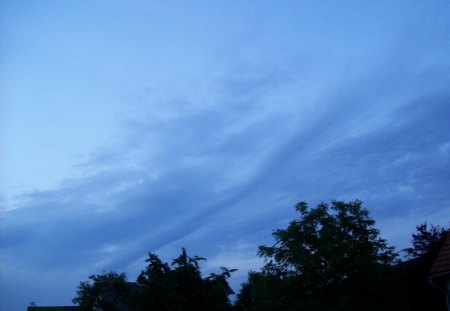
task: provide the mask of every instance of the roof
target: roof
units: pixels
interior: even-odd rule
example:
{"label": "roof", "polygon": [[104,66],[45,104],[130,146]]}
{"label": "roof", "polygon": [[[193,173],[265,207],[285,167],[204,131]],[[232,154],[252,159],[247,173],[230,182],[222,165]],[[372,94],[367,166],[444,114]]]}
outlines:
{"label": "roof", "polygon": [[432,266],[430,273],[431,276],[436,275],[446,274],[449,273],[450,275],[450,234],[448,233],[447,233],[442,246]]}
{"label": "roof", "polygon": [[80,311],[81,309],[81,307],[77,306],[49,306],[45,307],[29,306],[27,310],[30,311]]}

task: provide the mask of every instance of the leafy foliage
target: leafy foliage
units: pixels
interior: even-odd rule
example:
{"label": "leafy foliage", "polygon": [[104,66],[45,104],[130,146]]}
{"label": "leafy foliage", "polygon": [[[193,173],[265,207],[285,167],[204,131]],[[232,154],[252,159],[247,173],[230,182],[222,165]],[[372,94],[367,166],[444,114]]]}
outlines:
{"label": "leafy foliage", "polygon": [[[146,261],[148,265],[140,274],[137,279],[137,283],[133,290],[129,288],[131,283],[127,283],[125,274],[119,274],[112,272],[106,274],[90,276],[91,281],[81,282],[77,291],[77,297],[72,300],[86,310],[93,310],[98,307],[104,310],[119,310],[117,302],[121,305],[126,304],[130,310],[140,311],[159,310],[196,310],[230,310],[232,306],[228,298],[233,292],[227,281],[234,269],[223,268],[220,274],[210,274],[207,278],[202,278],[199,263],[207,259],[198,256],[190,257],[183,247],[180,256],[174,259],[171,266],[160,260],[156,254],[150,252]],[[109,301],[105,301],[105,294],[114,296]]]}
{"label": "leafy foliage", "polygon": [[[386,271],[390,269],[396,258],[396,253],[379,235],[379,231],[373,227],[375,223],[360,201],[346,202],[333,201],[331,205],[323,203],[311,209],[303,202],[298,203],[295,208],[300,215],[299,219],[292,221],[286,229],[278,229],[273,232],[275,243],[271,246],[260,246],[258,254],[266,259],[266,263],[260,273],[250,273],[249,279],[238,296],[238,304],[245,310],[370,310],[370,306],[380,305],[379,295],[386,295],[377,282]],[[252,301],[253,306],[249,308],[244,306],[243,300]]]}
{"label": "leafy foliage", "polygon": [[142,272],[138,278],[138,282],[144,285],[144,291],[137,301],[136,310],[189,310],[190,306],[195,306],[195,310],[227,310],[231,308],[231,304],[228,297],[233,292],[229,286],[227,280],[235,270],[229,270],[222,267],[222,274],[212,274],[206,278],[202,278],[199,263],[207,259],[197,256],[189,257],[183,247],[181,255],[172,261],[172,269],[167,263],[163,263],[155,254],[150,253],[147,268]]}
{"label": "leafy foliage", "polygon": [[427,310],[433,311],[446,310],[446,303],[443,293],[431,286],[428,280],[428,276],[434,260],[442,246],[445,236],[450,231],[438,226],[428,225],[425,223],[416,227],[416,231],[412,236],[412,247],[403,250],[408,255],[409,260],[402,263],[398,267],[402,274],[404,282],[404,289],[407,293],[408,309],[412,311]]}
{"label": "leafy foliage", "polygon": [[441,227],[432,225],[428,228],[427,222],[416,227],[417,232],[412,235],[412,247],[404,249],[410,259],[417,259],[427,257],[432,260],[437,254],[442,245],[444,239],[448,231]]}
{"label": "leafy foliage", "polygon": [[108,293],[113,293],[113,300],[118,300],[122,297],[127,297],[126,273],[119,274],[115,272],[110,272],[99,275],[93,275],[89,276],[90,281],[80,282],[77,291],[77,296],[73,299],[73,303],[78,304],[85,310],[101,309],[107,311],[116,310],[114,304],[109,300],[102,299],[102,296]]}
{"label": "leafy foliage", "polygon": [[214,311],[239,310],[251,311],[262,310],[353,311],[403,310],[414,311],[445,311],[446,307],[444,295],[428,283],[428,275],[432,264],[449,230],[436,226],[424,224],[417,226],[417,230],[412,236],[412,247],[405,249],[406,260],[399,260],[397,254],[375,227],[375,223],[360,201],[342,202],[333,200],[330,205],[323,203],[312,209],[303,201],[294,206],[300,217],[290,222],[287,228],[273,231],[274,244],[259,246],[258,255],[266,259],[260,272],[250,271],[233,307],[228,297],[234,293],[227,281],[235,270],[222,267],[220,273],[212,273],[206,277],[202,277],[200,263],[207,259],[197,256],[190,257],[183,247],[180,255],[169,264],[162,261],[155,253],[148,253],[147,265],[137,278],[137,283],[127,282],[126,275],[113,272],[90,276],[88,281],[80,282],[73,302],[88,310],[100,309],[110,311],[123,309],[124,304],[134,311],[163,310],[167,311],[184,310]]}

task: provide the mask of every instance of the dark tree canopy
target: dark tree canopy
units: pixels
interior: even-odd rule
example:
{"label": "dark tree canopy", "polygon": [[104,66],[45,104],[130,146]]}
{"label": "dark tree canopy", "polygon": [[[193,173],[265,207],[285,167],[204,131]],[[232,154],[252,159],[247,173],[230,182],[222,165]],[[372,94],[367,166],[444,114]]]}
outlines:
{"label": "dark tree canopy", "polygon": [[148,265],[138,278],[138,282],[144,285],[143,293],[137,298],[135,310],[190,310],[194,305],[196,310],[229,310],[231,306],[228,296],[233,293],[227,281],[233,271],[222,267],[222,274],[212,274],[206,278],[202,278],[199,263],[207,259],[197,256],[189,257],[185,249],[183,248],[180,256],[173,260],[171,267],[166,263],[162,262],[157,255],[150,253],[147,261]]}
{"label": "dark tree canopy", "polygon": [[[300,215],[299,219],[291,221],[286,229],[278,229],[273,232],[275,243],[271,246],[260,246],[258,254],[266,259],[266,263],[261,272],[250,274],[249,279],[238,296],[238,305],[248,310],[370,310],[370,305],[380,305],[380,295],[386,294],[377,287],[377,283],[385,271],[390,269],[396,258],[396,254],[374,227],[375,223],[360,201],[347,202],[333,201],[331,205],[323,203],[314,208],[309,208],[305,202],[298,203],[295,208]],[[253,306],[247,309],[243,300],[252,301]]]}
{"label": "dark tree canopy", "polygon": [[295,208],[300,214],[300,218],[291,222],[287,229],[280,229],[273,232],[276,243],[272,246],[260,246],[259,255],[266,258],[270,261],[266,268],[275,269],[283,273],[301,274],[304,282],[308,281],[325,285],[332,283],[338,284],[354,274],[359,273],[374,265],[392,263],[395,258],[394,248],[388,246],[386,240],[379,237],[379,231],[374,228],[375,221],[370,218],[367,210],[362,207],[360,201],[349,202],[349,203],[333,201],[331,207],[324,203],[310,210],[305,202],[297,203]]}
{"label": "dark tree canopy", "polygon": [[430,285],[428,278],[432,265],[443,243],[445,236],[450,231],[438,226],[428,225],[425,223],[416,227],[416,231],[412,236],[412,247],[408,248],[404,250],[408,257],[408,260],[400,264],[398,268],[403,274],[404,288],[407,292],[408,309],[412,311],[442,311],[446,310],[446,304],[445,297],[442,292]]}
{"label": "dark tree canopy", "polygon": [[416,260],[420,258],[424,259],[426,258],[430,263],[435,258],[441,247],[445,237],[448,231],[441,227],[432,225],[429,228],[427,223],[416,226],[416,232],[412,236],[412,247],[404,249],[410,259]]}
{"label": "dark tree canopy", "polygon": [[[73,299],[73,303],[78,304],[85,310],[101,309],[107,311],[117,310],[112,300],[119,300],[127,296],[126,273],[119,274],[115,272],[110,272],[99,275],[93,275],[89,276],[90,281],[84,281],[79,284],[77,291],[77,296]],[[103,299],[101,298],[106,295],[113,295],[112,299]]]}
{"label": "dark tree canopy", "polygon": [[81,282],[78,287],[77,297],[72,300],[88,311],[100,308],[106,311],[120,310],[141,311],[161,310],[168,311],[181,311],[185,310],[214,311],[230,310],[232,306],[228,297],[233,293],[228,283],[228,279],[234,271],[223,267],[220,274],[211,274],[203,279],[200,269],[200,262],[207,259],[198,256],[190,257],[183,247],[180,256],[173,260],[171,265],[160,260],[156,254],[148,253],[147,266],[139,275],[136,283],[127,282],[125,274],[119,274],[112,272],[100,275],[93,275],[89,277],[90,281]]}
{"label": "dark tree canopy", "polygon": [[127,282],[126,275],[113,272],[90,276],[88,281],[80,282],[74,302],[88,311],[99,309],[110,311],[122,310],[137,311],[161,310],[168,311],[198,310],[203,311],[249,310],[356,311],[379,311],[383,310],[398,311],[446,311],[445,295],[429,284],[428,277],[432,264],[438,253],[449,230],[436,226],[424,224],[417,226],[417,230],[412,236],[412,246],[404,250],[405,256],[402,261],[375,227],[375,222],[359,200],[347,202],[333,201],[329,204],[322,203],[312,209],[302,201],[295,206],[299,218],[291,221],[286,228],[273,231],[274,244],[259,246],[258,255],[266,260],[261,270],[249,272],[247,281],[243,284],[233,307],[228,297],[234,293],[227,282],[234,270],[222,267],[220,273],[212,273],[207,277],[202,276],[200,263],[207,259],[197,256],[190,257],[184,248],[179,256],[170,263],[164,262],[154,253],[148,253],[147,265],[137,278],[137,282]]}

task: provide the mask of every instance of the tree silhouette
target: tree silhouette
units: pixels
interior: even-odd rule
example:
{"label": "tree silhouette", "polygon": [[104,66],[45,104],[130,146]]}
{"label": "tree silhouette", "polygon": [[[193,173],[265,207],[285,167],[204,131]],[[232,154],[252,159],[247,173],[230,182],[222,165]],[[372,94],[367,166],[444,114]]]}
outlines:
{"label": "tree silhouette", "polygon": [[242,286],[233,307],[228,298],[233,292],[227,281],[235,270],[222,267],[220,273],[212,273],[206,277],[202,276],[200,263],[207,259],[197,256],[190,257],[183,247],[180,255],[169,264],[162,261],[155,253],[148,253],[147,265],[138,277],[136,283],[127,282],[126,275],[113,272],[90,276],[88,281],[80,282],[73,302],[79,304],[85,310],[101,309],[106,311],[121,310],[140,311],[159,310],[170,311],[197,310],[201,311],[252,310],[365,311],[391,310],[406,311],[445,311],[446,307],[443,294],[429,284],[428,277],[432,263],[436,257],[449,230],[436,226],[424,224],[417,226],[417,230],[412,236],[412,246],[404,250],[407,260],[400,261],[396,253],[375,227],[375,222],[359,200],[347,202],[333,201],[329,204],[323,203],[312,209],[303,201],[294,206],[300,217],[290,222],[286,229],[273,230],[274,244],[259,246],[258,255],[266,260],[261,270],[249,272],[247,281]]}
{"label": "tree silhouette", "polygon": [[404,283],[404,287],[407,291],[407,295],[408,309],[412,311],[443,311],[447,310],[445,298],[444,294],[429,283],[428,278],[432,265],[443,243],[445,236],[450,231],[441,227],[433,225],[429,226],[425,223],[416,227],[416,231],[412,236],[412,247],[408,248],[404,250],[409,259],[401,264],[398,268],[403,274]]}
{"label": "tree silhouette", "polygon": [[200,262],[207,259],[198,256],[190,257],[183,247],[181,254],[173,260],[171,266],[161,261],[156,254],[149,253],[148,264],[145,270],[141,272],[138,278],[138,282],[142,285],[142,291],[134,296],[132,305],[134,310],[193,310],[227,310],[231,309],[231,304],[228,298],[233,292],[230,287],[227,280],[235,270],[230,270],[226,268],[222,268],[222,274],[211,274],[207,278],[202,278],[200,267]]}
{"label": "tree silhouette", "polygon": [[77,296],[72,300],[74,304],[79,304],[83,309],[88,310],[99,309],[107,311],[113,311],[117,310],[116,302],[124,300],[127,300],[128,294],[126,278],[126,274],[124,273],[119,274],[115,272],[110,272],[102,274],[89,276],[90,281],[84,281],[80,283],[77,289]]}
{"label": "tree silhouette", "polygon": [[211,273],[208,277],[202,278],[200,267],[200,262],[207,259],[198,256],[190,257],[183,247],[181,254],[173,260],[171,265],[161,261],[155,253],[148,253],[147,265],[137,278],[137,283],[126,282],[126,275],[113,272],[90,276],[88,281],[80,282],[77,291],[77,296],[73,299],[74,303],[78,304],[85,310],[89,311],[99,309],[107,311],[123,310],[144,311],[154,310],[175,311],[191,310],[210,311],[224,311],[233,308],[228,297],[233,293],[228,283],[228,279],[235,270],[222,267],[220,274]]}
{"label": "tree silhouette", "polygon": [[[271,246],[260,246],[258,255],[266,259],[265,265],[259,273],[250,273],[248,282],[244,284],[238,297],[237,306],[244,310],[379,310],[384,307],[391,310],[395,310],[392,305],[387,305],[388,298],[391,294],[388,288],[393,284],[379,284],[385,281],[383,275],[391,270],[396,257],[393,247],[388,246],[386,241],[379,236],[379,231],[374,228],[375,221],[370,218],[367,210],[363,208],[361,201],[346,202],[332,201],[331,206],[324,203],[310,209],[305,202],[298,203],[295,208],[300,215],[299,219],[292,221],[286,229],[278,229],[273,232],[275,243]],[[251,302],[250,307],[246,302]]]}

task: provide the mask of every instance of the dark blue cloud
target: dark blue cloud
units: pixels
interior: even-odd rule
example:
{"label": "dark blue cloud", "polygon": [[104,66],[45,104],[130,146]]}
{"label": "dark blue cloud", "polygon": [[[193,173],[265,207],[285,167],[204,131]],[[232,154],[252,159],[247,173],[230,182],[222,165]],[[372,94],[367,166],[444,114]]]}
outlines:
{"label": "dark blue cloud", "polygon": [[[203,85],[201,81],[192,86],[207,89],[204,93],[190,89],[178,93],[176,85],[170,85],[161,98],[156,98],[149,90],[136,95],[132,103],[140,113],[122,117],[121,145],[97,150],[76,166],[80,177],[67,179],[53,189],[23,194],[14,210],[1,211],[0,244],[0,293],[3,306],[12,306],[12,298],[22,302],[32,295],[46,297],[49,304],[68,303],[74,294],[77,283],[91,274],[111,269],[128,272],[133,278],[144,266],[143,258],[148,251],[158,252],[167,260],[176,256],[183,245],[192,253],[211,258],[210,270],[220,264],[240,269],[241,280],[247,269],[257,269],[260,262],[256,258],[257,245],[271,242],[271,229],[283,227],[295,214],[292,207],[300,199],[312,204],[333,199],[362,199],[382,229],[383,235],[400,248],[405,247],[414,226],[424,221],[446,224],[449,213],[450,163],[450,78],[444,27],[422,29],[412,35],[407,26],[390,49],[346,56],[339,49],[323,50],[317,55],[292,43],[294,52],[280,51],[282,58],[268,55],[251,61],[237,55],[229,71]],[[21,284],[32,284],[40,275],[43,279],[37,290],[34,286],[24,289]],[[55,297],[51,294],[56,288],[65,288]],[[282,39],[273,38],[274,50]],[[436,19],[440,26],[448,25],[442,19]],[[264,37],[255,35],[254,42]],[[318,42],[313,51],[320,49]]]}

